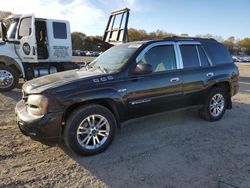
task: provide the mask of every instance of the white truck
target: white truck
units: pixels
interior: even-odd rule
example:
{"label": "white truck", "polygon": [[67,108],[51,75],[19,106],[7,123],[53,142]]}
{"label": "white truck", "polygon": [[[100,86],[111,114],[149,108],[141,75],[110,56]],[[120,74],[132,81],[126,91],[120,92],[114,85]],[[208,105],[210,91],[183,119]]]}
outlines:
{"label": "white truck", "polygon": [[[13,15],[7,18],[13,20],[7,32],[5,25],[2,22],[0,29],[2,35],[2,39],[0,41],[0,91],[8,91],[14,88],[17,84],[20,78],[24,78],[24,80],[28,80],[45,75],[67,70],[78,68],[78,65],[72,62],[72,50],[70,26],[69,21],[39,18],[35,18],[34,15]],[[128,40],[127,30],[127,26],[129,15],[129,9],[124,9],[112,12],[107,25],[102,42],[111,44],[125,42]],[[113,28],[116,22],[120,23],[117,28]]]}

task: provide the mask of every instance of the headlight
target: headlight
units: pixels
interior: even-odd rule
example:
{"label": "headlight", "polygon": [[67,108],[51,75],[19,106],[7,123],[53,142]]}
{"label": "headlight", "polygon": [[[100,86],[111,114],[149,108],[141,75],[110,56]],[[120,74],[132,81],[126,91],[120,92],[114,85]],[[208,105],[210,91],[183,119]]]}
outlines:
{"label": "headlight", "polygon": [[48,100],[45,96],[41,95],[30,95],[29,97],[28,95],[27,105],[27,109],[30,114],[40,116],[44,115],[46,113],[48,104]]}

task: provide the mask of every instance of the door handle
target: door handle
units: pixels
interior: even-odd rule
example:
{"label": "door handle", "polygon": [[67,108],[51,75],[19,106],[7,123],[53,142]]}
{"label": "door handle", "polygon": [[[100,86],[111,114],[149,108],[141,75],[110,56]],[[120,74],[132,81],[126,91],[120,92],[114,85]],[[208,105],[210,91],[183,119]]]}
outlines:
{"label": "door handle", "polygon": [[206,74],[207,77],[211,77],[214,76],[214,73],[212,72]]}
{"label": "door handle", "polygon": [[175,78],[171,78],[170,81],[171,82],[178,82],[180,80],[179,77],[173,77]]}

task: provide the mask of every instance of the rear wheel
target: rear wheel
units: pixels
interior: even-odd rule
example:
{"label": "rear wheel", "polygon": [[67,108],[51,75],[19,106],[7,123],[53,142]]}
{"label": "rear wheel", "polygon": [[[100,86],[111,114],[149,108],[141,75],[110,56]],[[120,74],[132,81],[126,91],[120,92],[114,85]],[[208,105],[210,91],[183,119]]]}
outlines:
{"label": "rear wheel", "polygon": [[213,88],[208,96],[203,108],[199,111],[200,116],[204,119],[208,121],[216,121],[220,119],[221,119],[225,112],[227,104],[226,96],[227,96],[225,92],[222,88]]}
{"label": "rear wheel", "polygon": [[105,150],[109,146],[113,139],[115,134],[116,126],[116,121],[112,113],[106,108],[100,105],[88,105],[80,108],[73,112],[70,116],[66,122],[66,125],[64,131],[64,141],[67,147],[72,150],[79,155],[93,155],[101,152]]}
{"label": "rear wheel", "polygon": [[17,83],[18,85],[19,78],[18,73],[11,67],[3,65],[0,65],[0,91],[9,91],[16,87]]}

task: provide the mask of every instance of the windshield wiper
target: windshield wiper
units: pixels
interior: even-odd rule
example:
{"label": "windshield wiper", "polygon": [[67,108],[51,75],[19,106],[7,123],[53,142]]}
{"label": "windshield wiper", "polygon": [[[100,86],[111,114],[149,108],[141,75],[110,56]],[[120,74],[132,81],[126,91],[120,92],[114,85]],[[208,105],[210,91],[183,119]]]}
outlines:
{"label": "windshield wiper", "polygon": [[96,66],[94,67],[100,70],[104,73],[107,73],[108,72],[107,69],[104,68],[100,66]]}
{"label": "windshield wiper", "polygon": [[89,63],[87,63],[85,67],[86,67],[86,70],[88,70],[94,67]]}

